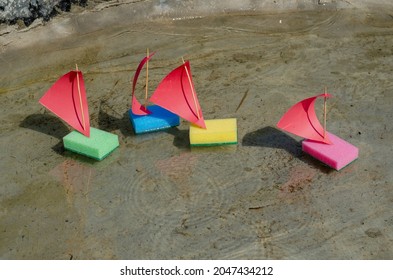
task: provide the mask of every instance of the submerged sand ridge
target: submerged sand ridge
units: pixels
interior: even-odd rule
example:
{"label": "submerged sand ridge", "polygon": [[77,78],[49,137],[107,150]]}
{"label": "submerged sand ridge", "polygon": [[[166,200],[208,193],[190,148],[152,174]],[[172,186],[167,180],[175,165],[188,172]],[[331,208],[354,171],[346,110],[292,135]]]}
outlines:
{"label": "submerged sand ridge", "polygon": [[[178,20],[157,19],[132,23],[126,22],[99,27],[87,17],[62,17],[24,33],[19,32],[6,34],[1,54],[0,101],[3,106],[0,140],[2,177],[0,191],[0,256],[4,259],[303,259],[392,259],[392,217],[390,209],[393,198],[391,187],[392,124],[391,120],[393,58],[391,9],[331,9],[262,13],[258,12],[210,16]],[[236,117],[238,121],[238,146],[190,149],[188,139],[189,124],[183,120],[179,127],[163,132],[135,136],[127,115],[131,100],[131,78],[147,47],[156,54],[149,63],[150,89],[154,89],[166,74],[181,63],[181,55],[190,60],[194,83],[205,117],[210,119]],[[70,131],[69,127],[37,103],[39,98],[62,75],[75,67],[75,62],[84,74],[92,126],[117,134],[120,141],[120,148],[102,162],[95,162],[63,150],[61,139]],[[340,172],[333,171],[301,152],[300,139],[276,129],[275,125],[285,111],[299,100],[322,92],[325,85],[334,97],[329,100],[328,130],[360,148],[360,158]],[[39,35],[47,26],[53,36]],[[41,40],[29,40],[32,33]],[[246,91],[247,96],[239,107]],[[142,91],[143,81],[138,86]]]}

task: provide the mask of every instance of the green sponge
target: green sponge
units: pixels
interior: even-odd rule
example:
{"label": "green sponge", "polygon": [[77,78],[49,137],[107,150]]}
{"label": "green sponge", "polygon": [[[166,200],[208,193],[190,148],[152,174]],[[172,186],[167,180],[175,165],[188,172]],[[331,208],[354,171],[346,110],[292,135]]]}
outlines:
{"label": "green sponge", "polygon": [[101,160],[103,159],[119,146],[118,136],[114,134],[90,127],[90,137],[87,137],[80,133],[76,131],[74,131],[63,137],[63,141],[65,149],[90,157],[97,160]]}

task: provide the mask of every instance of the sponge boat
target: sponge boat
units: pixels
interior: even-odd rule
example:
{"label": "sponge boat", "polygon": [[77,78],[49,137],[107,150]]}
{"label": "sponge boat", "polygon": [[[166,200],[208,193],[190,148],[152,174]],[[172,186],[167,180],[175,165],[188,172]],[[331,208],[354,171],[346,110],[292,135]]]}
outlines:
{"label": "sponge boat", "polygon": [[[147,53],[145,57],[141,60],[135,72],[134,77],[132,83],[132,94],[131,109],[128,110],[129,117],[133,127],[135,134],[139,134],[158,131],[166,129],[172,127],[180,125],[180,120],[179,116],[157,105],[147,105],[148,101],[148,95],[149,61],[155,53],[149,54],[149,50],[147,48]],[[138,100],[136,96],[136,88],[138,79],[142,70],[146,64],[145,94],[144,104],[141,104]]]}
{"label": "sponge boat", "polygon": [[102,160],[119,146],[118,136],[114,134],[91,127],[83,75],[76,65],[76,69],[67,73],[58,79],[41,98],[38,102],[41,104],[69,125],[75,130],[63,137],[64,148],[73,152],[98,160]]}
{"label": "sponge boat", "polygon": [[170,72],[160,83],[152,95],[149,100],[153,103],[173,113],[190,122],[189,138],[191,146],[211,146],[231,144],[237,144],[237,123],[235,118],[221,119],[205,120],[202,111],[195,89],[194,85],[189,61],[183,61],[182,64]]}
{"label": "sponge boat", "polygon": [[[358,148],[326,130],[326,110],[327,98],[333,97],[327,92],[325,87],[325,92],[321,94],[302,100],[291,107],[282,117],[277,124],[278,128],[296,135],[305,138],[302,142],[302,151],[317,159],[327,165],[337,170],[341,169],[349,164],[353,161],[358,158]],[[320,97],[324,97],[324,125],[322,126],[317,117],[315,111],[315,102]]]}

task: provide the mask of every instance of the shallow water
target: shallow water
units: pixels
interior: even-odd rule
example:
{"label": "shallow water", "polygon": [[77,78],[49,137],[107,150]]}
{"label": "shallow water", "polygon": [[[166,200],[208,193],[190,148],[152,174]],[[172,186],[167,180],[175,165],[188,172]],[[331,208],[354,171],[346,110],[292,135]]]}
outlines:
{"label": "shallow water", "polygon": [[[94,28],[80,17],[71,18],[74,23],[70,35],[24,45],[13,50],[3,45],[0,74],[1,129],[0,246],[0,256],[4,259],[351,259],[393,259],[392,164],[393,44],[393,11],[355,9],[221,15],[179,20],[159,20]],[[157,52],[149,64],[149,88],[153,90],[166,74],[181,63],[181,56],[190,60],[195,86],[206,119],[236,117],[238,121],[238,146],[189,149],[187,121],[169,131],[135,136],[126,114],[131,98],[130,78],[147,48]],[[63,150],[61,138],[71,129],[38,104],[38,100],[57,78],[74,67],[76,62],[84,74],[92,126],[118,134],[121,146],[103,162],[95,162]],[[328,130],[360,148],[360,158],[340,172],[333,171],[301,152],[300,138],[279,131],[274,127],[282,114],[297,101],[321,92],[325,84],[334,98],[328,101]],[[143,84],[139,85],[141,99]]]}

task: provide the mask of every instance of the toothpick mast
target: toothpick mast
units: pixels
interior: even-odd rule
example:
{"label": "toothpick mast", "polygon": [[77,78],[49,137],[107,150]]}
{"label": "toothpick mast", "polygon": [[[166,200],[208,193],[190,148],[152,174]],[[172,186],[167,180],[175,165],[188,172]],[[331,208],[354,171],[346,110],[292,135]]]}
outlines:
{"label": "toothpick mast", "polygon": [[78,67],[76,63],[76,72],[77,84],[79,99],[80,103],[80,107],[82,115],[82,126],[84,131],[85,129],[85,121],[83,108],[82,101],[81,93],[80,88],[80,84],[78,70],[79,72]]}
{"label": "toothpick mast", "polygon": [[[147,59],[146,64],[146,76],[145,93],[145,98],[144,107],[147,108],[148,91],[148,69],[149,59]],[[149,55],[149,50],[147,47],[146,52],[146,57],[150,56]]]}
{"label": "toothpick mast", "polygon": [[[198,121],[200,118],[199,112],[197,104],[194,90],[190,75],[186,66],[185,67],[184,65],[185,69],[188,79],[191,89],[194,102],[194,103],[197,113]],[[185,64],[184,58],[182,57],[183,64]]]}
{"label": "toothpick mast", "polygon": [[325,94],[324,97],[324,135],[323,133],[324,140],[326,137],[326,123],[327,107],[327,99],[326,95],[327,91],[327,87],[325,85],[324,94]]}

